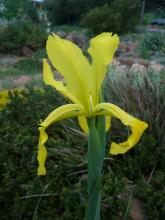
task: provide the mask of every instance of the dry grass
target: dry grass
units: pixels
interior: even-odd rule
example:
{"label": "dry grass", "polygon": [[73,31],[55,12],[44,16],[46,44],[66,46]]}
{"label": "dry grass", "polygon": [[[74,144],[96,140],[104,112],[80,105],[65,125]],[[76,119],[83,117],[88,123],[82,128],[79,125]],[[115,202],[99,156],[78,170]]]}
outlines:
{"label": "dry grass", "polygon": [[140,65],[135,68],[128,68],[124,66],[121,67],[113,65],[110,69],[108,75],[106,83],[106,93],[106,97],[108,101],[118,105],[126,111],[143,120],[147,121],[149,125],[149,130],[154,137],[158,140],[159,144],[163,143],[165,140],[165,113],[164,115],[165,109],[165,69],[162,69],[150,67],[148,69],[144,68]]}

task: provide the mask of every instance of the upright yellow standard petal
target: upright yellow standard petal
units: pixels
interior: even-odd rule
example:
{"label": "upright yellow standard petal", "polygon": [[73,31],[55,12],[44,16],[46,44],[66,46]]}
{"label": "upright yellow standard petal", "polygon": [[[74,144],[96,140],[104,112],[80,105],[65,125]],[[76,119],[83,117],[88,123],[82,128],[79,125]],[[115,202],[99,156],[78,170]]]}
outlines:
{"label": "upright yellow standard petal", "polygon": [[89,109],[89,87],[91,83],[90,76],[90,66],[88,61],[84,55],[83,54],[80,48],[71,42],[66,40],[62,39],[56,35],[50,35],[48,39],[46,47],[48,56],[53,65],[61,74],[64,78],[66,82],[67,91],[77,98],[86,108],[87,109]]}
{"label": "upright yellow standard petal", "polygon": [[86,113],[83,107],[83,106],[76,104],[66,104],[68,105],[64,105],[56,109],[48,115],[48,116],[40,125],[39,131],[40,131],[39,143],[38,152],[38,156],[37,158],[39,163],[38,174],[39,175],[46,175],[45,162],[47,154],[45,146],[46,140],[47,142],[48,137],[47,133],[45,131],[47,127],[51,125],[51,124],[61,120],[69,118],[78,116],[85,115]]}
{"label": "upright yellow standard petal", "polygon": [[127,126],[130,126],[132,133],[126,142],[120,143],[118,144],[114,142],[112,142],[110,150],[110,153],[115,155],[118,154],[122,154],[126,152],[135,145],[136,145],[144,131],[148,126],[147,123],[144,122],[130,115],[116,106],[112,104],[106,103],[100,103],[102,104],[98,104],[94,109],[94,113],[97,115],[109,115],[113,117],[115,117],[121,120],[122,123]]}
{"label": "upright yellow standard petal", "polygon": [[112,33],[103,33],[91,39],[90,44],[88,51],[92,58],[92,69],[93,89],[93,96],[94,104],[97,104],[98,102],[101,85],[105,77],[106,71],[107,73],[107,68],[108,66],[111,62],[115,52],[119,44],[119,39],[117,35],[113,35],[112,37]]}
{"label": "upright yellow standard petal", "polygon": [[66,87],[64,85],[62,81],[59,81],[55,80],[54,75],[49,64],[47,62],[45,58],[43,61],[43,82],[44,80],[45,84],[50,85],[55,88],[58,92],[62,93],[62,94],[73,102],[73,103],[80,104],[80,101],[73,95],[69,92],[68,92]]}

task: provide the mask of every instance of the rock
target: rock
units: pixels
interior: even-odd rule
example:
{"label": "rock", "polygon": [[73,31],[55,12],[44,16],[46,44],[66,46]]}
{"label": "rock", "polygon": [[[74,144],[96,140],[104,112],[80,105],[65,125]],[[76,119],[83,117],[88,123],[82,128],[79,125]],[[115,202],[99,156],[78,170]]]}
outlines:
{"label": "rock", "polygon": [[135,62],[131,59],[124,59],[120,58],[117,60],[121,63],[120,64],[124,65],[133,66],[131,65]]}
{"label": "rock", "polygon": [[136,46],[136,44],[131,42],[126,42],[128,43],[123,42],[125,43],[120,43],[119,47],[117,51],[118,54],[125,53],[123,54],[128,53],[126,54],[130,53],[128,54],[133,54],[135,50]]}
{"label": "rock", "polygon": [[124,58],[119,58],[118,60],[121,64],[131,66],[135,63],[142,65],[146,67],[148,67],[150,64],[150,62],[139,58],[131,59],[133,58],[126,58],[128,59]]}
{"label": "rock", "polygon": [[137,62],[142,65],[148,68],[150,64],[150,62],[142,59],[137,59]]}
{"label": "rock", "polygon": [[86,46],[87,41],[87,37],[84,35],[83,34],[79,35],[76,33],[72,32],[68,33],[63,31],[60,31],[55,33],[56,34],[61,38],[67,39],[68,40],[76,44],[81,48],[84,48],[85,44]]}
{"label": "rock", "polygon": [[61,31],[54,33],[56,34],[61,38],[66,38],[67,36],[67,32]]}
{"label": "rock", "polygon": [[71,41],[76,44],[81,48],[85,47],[83,46],[86,45],[87,39],[88,38],[84,35],[75,35],[74,33],[70,33],[66,38],[66,39]]}
{"label": "rock", "polygon": [[150,24],[155,25],[165,25],[165,18],[161,18],[153,20],[152,20]]}
{"label": "rock", "polygon": [[[131,220],[147,220],[146,216],[144,212],[142,203],[137,199],[133,197],[131,200],[130,206],[130,210],[129,217],[131,217]],[[126,192],[121,194],[120,194],[116,197],[118,197],[118,199],[129,201],[130,199],[130,194]]]}
{"label": "rock", "polygon": [[142,204],[138,199],[134,198],[133,198],[131,202],[131,208],[130,215],[133,220],[146,220],[146,217],[143,210]]}

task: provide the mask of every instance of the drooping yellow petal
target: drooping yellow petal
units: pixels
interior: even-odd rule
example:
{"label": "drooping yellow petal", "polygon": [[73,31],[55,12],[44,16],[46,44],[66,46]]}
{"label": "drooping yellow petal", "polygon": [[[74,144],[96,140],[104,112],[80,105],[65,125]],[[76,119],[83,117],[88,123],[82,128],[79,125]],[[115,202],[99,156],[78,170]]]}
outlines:
{"label": "drooping yellow petal", "polygon": [[47,62],[45,58],[43,61],[43,80],[45,84],[50,85],[55,88],[58,92],[62,93],[62,94],[73,102],[77,104],[80,104],[80,102],[75,96],[68,92],[66,87],[64,85],[62,81],[59,81],[55,80],[54,75],[49,64]]}
{"label": "drooping yellow petal", "polygon": [[38,174],[39,175],[46,175],[45,162],[47,154],[45,146],[46,140],[47,142],[48,137],[47,133],[45,131],[47,127],[51,125],[51,124],[61,120],[73,117],[84,115],[86,114],[85,110],[84,110],[83,106],[82,106],[78,104],[66,104],[68,105],[64,105],[56,109],[48,115],[48,116],[40,125],[39,131],[40,131],[39,143],[38,150],[38,156],[37,158],[39,163]]}
{"label": "drooping yellow petal", "polygon": [[93,96],[94,104],[96,104],[98,103],[100,88],[101,90],[101,85],[105,77],[105,73],[106,75],[108,65],[111,63],[112,59],[117,48],[119,43],[119,39],[117,35],[113,35],[112,37],[112,33],[102,33],[91,39],[90,44],[88,51],[92,58],[92,69],[93,89]]}
{"label": "drooping yellow petal", "polygon": [[56,69],[59,71],[66,81],[67,91],[77,98],[85,107],[85,108],[89,108],[89,87],[91,83],[90,76],[90,66],[88,61],[84,55],[83,54],[80,48],[71,42],[63,39],[54,34],[49,36],[46,47],[48,56],[50,60]]}
{"label": "drooping yellow petal", "polygon": [[94,109],[94,113],[97,115],[109,115],[113,117],[115,117],[121,120],[122,123],[127,126],[130,126],[132,133],[126,142],[120,143],[118,144],[114,142],[112,142],[110,150],[110,153],[115,155],[120,154],[122,154],[126,152],[135,145],[136,145],[144,131],[148,126],[145,122],[138,119],[130,115],[116,106],[112,104],[106,103],[100,103],[102,104],[98,104]]}

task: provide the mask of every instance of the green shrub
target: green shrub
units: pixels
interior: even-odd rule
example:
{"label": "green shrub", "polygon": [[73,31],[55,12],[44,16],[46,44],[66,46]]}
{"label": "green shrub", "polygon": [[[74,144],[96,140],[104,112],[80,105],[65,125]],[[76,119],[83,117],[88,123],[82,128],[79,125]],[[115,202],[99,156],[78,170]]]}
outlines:
{"label": "green shrub", "polygon": [[19,0],[15,1],[11,0],[1,0],[1,6],[5,7],[4,8],[3,10],[0,10],[0,18],[4,18],[10,21],[11,20],[17,18],[23,18],[28,17],[32,19],[34,21],[38,21],[38,17],[36,7],[30,1],[24,0]]}
{"label": "green shrub", "polygon": [[9,25],[1,30],[0,35],[0,43],[1,41],[0,48],[0,52],[3,53],[17,53],[17,54],[22,52],[22,49],[26,47],[34,51],[39,50],[37,49],[43,48],[47,37],[47,35],[43,26],[39,24],[36,24],[29,20],[21,20]]}
{"label": "green shrub", "polygon": [[91,6],[91,2],[93,1],[85,0],[55,0],[57,1],[51,0],[46,0],[45,3],[45,7],[49,13],[48,14],[49,18],[53,24],[74,24],[79,21],[79,20],[83,13],[86,13],[89,9]]}
{"label": "green shrub", "polygon": [[[50,220],[54,219],[59,220],[63,219],[70,220],[70,219],[77,220],[83,219],[84,209],[86,203],[87,193],[86,189],[87,185],[86,162],[86,146],[87,148],[86,138],[77,133],[70,130],[69,127],[76,129],[79,127],[71,120],[51,126],[48,130],[49,136],[49,140],[47,144],[48,153],[47,166],[47,175],[44,177],[39,177],[36,175],[37,167],[37,163],[36,159],[37,153],[38,131],[37,127],[40,120],[45,118],[53,109],[65,103],[64,99],[60,96],[52,89],[48,89],[39,91],[31,89],[19,93],[15,92],[10,97],[11,101],[2,112],[0,110],[0,148],[1,152],[0,159],[0,169],[1,173],[0,188],[0,205],[1,203],[0,215],[2,220],[13,219],[21,219],[25,218],[30,219]],[[103,194],[104,203],[103,210],[103,219],[108,220],[111,216],[118,215],[119,211],[123,215],[126,208],[127,202],[121,201],[117,199],[117,195],[125,191],[125,180],[121,176],[108,171],[105,175],[104,180],[105,190]],[[108,208],[112,200],[113,202],[112,206],[113,212],[108,214],[107,206]],[[47,195],[39,197],[43,194]],[[109,192],[111,195],[109,198]]]}
{"label": "green shrub", "polygon": [[139,21],[139,0],[134,1],[130,0],[122,1],[124,0],[116,0],[118,1],[113,1],[109,4],[105,4],[105,5],[100,7],[96,7],[90,10],[84,17],[82,22],[84,26],[88,27],[90,29],[95,33],[100,33],[106,31],[110,31],[116,33],[127,33],[137,25]]}
{"label": "green shrub", "polygon": [[[144,201],[146,209],[147,209],[150,214],[148,219],[151,220],[160,220],[165,218],[165,193],[163,187],[162,187],[165,180],[165,178],[162,172],[156,170],[153,171],[155,172],[151,179],[151,183],[150,181],[146,181],[143,177],[141,180],[139,180],[137,188],[135,193],[139,196],[138,197]],[[149,195],[153,194],[152,195],[152,196]]]}
{"label": "green shrub", "polygon": [[151,57],[151,51],[147,50],[145,43],[141,43],[140,47],[138,49],[139,53],[138,51],[140,57],[142,57],[144,59],[148,59],[148,61]]}
{"label": "green shrub", "polygon": [[[38,123],[48,115],[55,108],[65,103],[65,100],[52,89],[45,88],[41,90],[30,89],[17,93],[11,94],[10,102],[3,111],[0,111],[0,170],[1,174],[0,187],[0,215],[2,220],[13,219],[31,219],[50,220],[55,219],[78,220],[83,219],[87,196],[86,188],[87,184],[86,163],[87,139],[78,132],[74,132],[79,129],[77,124],[71,120],[64,121],[51,126],[48,130],[49,138],[47,143],[48,157],[46,164],[47,168],[47,175],[44,177],[36,177],[37,162],[36,160],[37,152],[38,134],[37,127]],[[165,177],[164,172],[165,167],[164,158],[165,154],[164,145],[164,141],[158,139],[155,135],[154,130],[150,129],[149,134],[144,135],[140,143],[133,149],[125,155],[110,157],[107,150],[107,159],[105,160],[104,169],[102,193],[102,220],[117,219],[121,219],[125,215],[131,191],[145,206],[145,211],[149,220],[157,220],[162,219],[165,201],[162,192]],[[129,112],[136,112],[143,116],[145,107],[141,113],[134,100],[128,102],[118,91],[113,92],[116,85],[113,77],[114,88],[111,86],[111,94],[113,98],[123,104],[123,108],[127,111],[130,106]],[[111,136],[111,140],[119,141],[127,136],[128,131],[123,129],[120,123],[112,123]],[[155,101],[153,100],[148,109],[152,113],[155,109]],[[129,97],[126,89],[122,85],[120,80],[120,91],[124,91]],[[136,79],[137,83],[131,88],[135,92],[140,82]],[[152,126],[151,121],[148,125]],[[74,130],[69,129],[74,127]],[[157,130],[157,123],[155,128]]]}
{"label": "green shrub", "polygon": [[146,58],[144,53],[152,54],[153,52],[156,53],[160,53],[165,54],[165,35],[162,33],[148,33],[150,34],[145,34],[143,38],[140,43],[140,55],[145,58]]}

